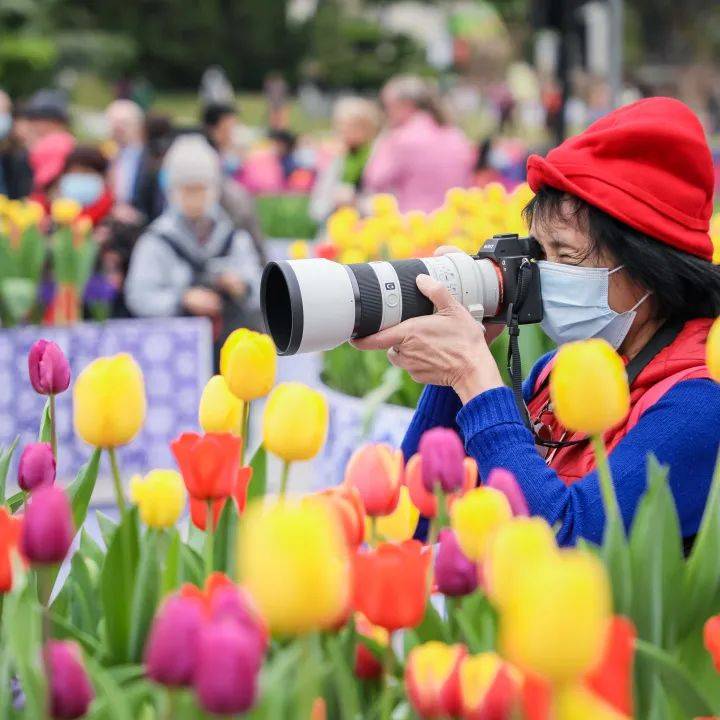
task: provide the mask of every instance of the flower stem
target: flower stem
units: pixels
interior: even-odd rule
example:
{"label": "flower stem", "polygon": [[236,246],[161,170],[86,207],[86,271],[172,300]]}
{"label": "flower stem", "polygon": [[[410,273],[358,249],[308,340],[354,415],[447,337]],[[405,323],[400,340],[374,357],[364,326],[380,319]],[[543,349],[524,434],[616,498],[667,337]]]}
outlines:
{"label": "flower stem", "polygon": [[121,517],[125,514],[127,506],[123,491],[117,459],[115,447],[109,447],[108,452],[112,473],[117,505],[120,512]]}
{"label": "flower stem", "polygon": [[376,516],[370,516],[370,545],[374,547],[377,543],[378,539],[377,518]]}
{"label": "flower stem", "polygon": [[281,474],[280,494],[279,492],[280,499],[284,499],[286,495],[288,483],[290,466],[290,462],[286,460],[283,460],[283,464]]}
{"label": "flower stem", "polygon": [[50,410],[49,414],[50,418],[51,436],[51,444],[53,455],[57,462],[57,433],[56,410],[55,394],[49,394],[49,406]]}
{"label": "flower stem", "polygon": [[205,574],[206,578],[210,576],[214,569],[214,534],[215,530],[214,526],[213,503],[210,499],[207,503],[206,528],[206,535],[204,548]]}
{"label": "flower stem", "polygon": [[392,634],[390,634],[384,656],[383,661],[383,685],[380,706],[380,720],[390,720],[392,713],[392,689],[390,684],[390,680],[392,676],[394,661],[394,657],[392,647]]}
{"label": "flower stem", "polygon": [[241,466],[245,466],[245,460],[248,456],[249,432],[250,401],[244,401],[243,404],[241,433],[242,440],[241,461]]}
{"label": "flower stem", "polygon": [[619,511],[615,491],[613,486],[609,468],[605,446],[601,435],[592,435],[592,441],[600,483],[601,491],[606,514],[608,521],[615,521],[619,516]]}

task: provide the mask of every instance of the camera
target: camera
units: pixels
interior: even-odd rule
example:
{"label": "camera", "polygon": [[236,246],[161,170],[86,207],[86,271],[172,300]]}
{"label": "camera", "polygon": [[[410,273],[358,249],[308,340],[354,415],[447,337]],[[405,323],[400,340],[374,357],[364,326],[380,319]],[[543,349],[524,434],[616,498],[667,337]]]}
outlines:
{"label": "camera", "polygon": [[380,261],[345,265],[325,259],[311,259],[270,262],[264,269],[260,289],[263,318],[280,355],[332,349],[350,339],[368,336],[413,317],[432,314],[434,305],[416,288],[416,277],[424,273],[443,283],[458,301],[464,305],[477,320],[499,323],[529,324],[541,322],[543,315],[539,271],[536,261],[544,256],[535,238],[506,234],[489,238],[475,256],[459,252],[425,258],[395,261]]}

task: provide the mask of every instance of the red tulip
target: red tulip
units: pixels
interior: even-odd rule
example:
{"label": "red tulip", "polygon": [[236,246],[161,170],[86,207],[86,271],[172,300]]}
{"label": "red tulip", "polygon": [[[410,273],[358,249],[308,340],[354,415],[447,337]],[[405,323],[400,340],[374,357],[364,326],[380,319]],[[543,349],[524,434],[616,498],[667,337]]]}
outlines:
{"label": "red tulip", "polygon": [[12,555],[16,550],[19,542],[21,531],[21,522],[20,518],[12,516],[6,508],[0,506],[0,594],[9,592],[12,588],[13,577],[12,576]]}
{"label": "red tulip", "polygon": [[403,474],[403,453],[386,444],[377,443],[363,445],[355,451],[346,465],[344,480],[344,486],[356,488],[361,496],[367,514],[371,516],[386,516],[394,511],[398,503]]}
{"label": "red tulip", "polygon": [[74,530],[71,507],[65,492],[57,486],[40,487],[31,495],[23,521],[20,542],[22,553],[31,563],[40,565],[61,563],[65,559],[72,543],[75,531]]}
{"label": "red tulip", "polygon": [[229,497],[237,487],[239,462],[242,440],[228,433],[208,433],[204,435],[189,432],[182,434],[170,444],[179,467],[189,494],[197,500],[216,500]]}
{"label": "red tulip", "polygon": [[314,253],[317,258],[322,258],[331,260],[335,260],[338,255],[338,248],[332,242],[322,242],[320,243],[316,243],[314,247]]}
{"label": "red tulip", "polygon": [[56,343],[42,339],[35,342],[28,353],[28,369],[31,383],[36,392],[45,395],[57,394],[65,391],[69,386],[71,375],[70,366],[63,352]]}
{"label": "red tulip", "polygon": [[465,454],[463,445],[457,433],[451,429],[442,427],[436,427],[427,431],[421,436],[418,448],[418,453],[422,460],[422,475],[424,488],[430,493],[434,493],[436,485],[440,485],[444,493],[448,494],[461,490],[465,479],[464,462]]}
{"label": "red tulip", "polygon": [[192,683],[197,665],[200,635],[204,620],[203,605],[197,598],[185,597],[174,595],[167,599],[155,617],[148,638],[145,650],[145,663],[149,677],[159,683],[173,687],[188,686]]}
{"label": "red tulip", "polygon": [[[405,469],[405,483],[408,488],[412,501],[423,516],[431,519],[437,517],[437,499],[434,494],[426,489],[423,477],[423,463],[419,452],[410,458]],[[473,458],[465,457],[463,462],[464,476],[461,488],[456,492],[447,496],[448,506],[456,499],[477,485],[477,466]]]}
{"label": "red tulip", "polygon": [[461,717],[465,720],[511,720],[519,706],[521,695],[521,677],[518,671],[504,661],[495,652],[487,652],[463,659],[460,668],[460,691],[462,708]]}
{"label": "red tulip", "polygon": [[[354,672],[358,678],[367,680],[379,678],[383,672],[382,664],[360,639],[356,646]],[[367,637],[383,647],[387,647],[389,643],[389,633],[385,629],[371,624],[362,613],[358,612],[355,615],[355,626],[358,636]]]}
{"label": "red tulip", "polygon": [[18,484],[21,489],[28,492],[40,487],[52,485],[55,481],[56,473],[56,461],[50,443],[38,442],[26,445],[20,457],[18,469]]}
{"label": "red tulip", "polygon": [[[240,467],[232,491],[231,495],[240,514],[246,509],[248,487],[253,473],[252,467]],[[191,495],[189,501],[191,521],[200,531],[205,531],[207,527],[208,504],[206,500],[197,499]],[[212,500],[213,527],[216,528],[220,517],[227,501],[227,498]]]}
{"label": "red tulip", "polygon": [[319,493],[319,497],[325,499],[336,514],[340,522],[349,547],[354,550],[361,545],[364,539],[365,531],[365,508],[359,492],[357,488],[341,485]]}
{"label": "red tulip", "polygon": [[405,672],[405,684],[409,701],[416,713],[423,719],[445,718],[449,716],[457,716],[461,709],[460,682],[460,665],[468,653],[464,645],[447,645],[436,640],[414,647],[408,655]]}
{"label": "red tulip", "polygon": [[418,541],[410,540],[398,545],[382,543],[374,550],[359,550],[354,557],[354,580],[353,607],[364,614],[370,622],[392,632],[401,628],[412,628],[420,624],[425,612],[428,590],[428,572],[430,567],[431,555]]}
{"label": "red tulip", "polygon": [[72,720],[85,716],[95,696],[94,691],[83,664],[80,650],[77,644],[71,641],[49,640],[45,646],[44,651],[44,661],[49,678],[50,715],[57,720]]}
{"label": "red tulip", "polygon": [[704,628],[704,644],[711,656],[718,672],[720,672],[720,614],[707,619]]}
{"label": "red tulip", "polygon": [[586,684],[596,694],[624,715],[633,717],[633,660],[637,633],[631,620],[621,616],[614,616],[608,628],[606,643],[603,655],[597,667],[586,676]]}

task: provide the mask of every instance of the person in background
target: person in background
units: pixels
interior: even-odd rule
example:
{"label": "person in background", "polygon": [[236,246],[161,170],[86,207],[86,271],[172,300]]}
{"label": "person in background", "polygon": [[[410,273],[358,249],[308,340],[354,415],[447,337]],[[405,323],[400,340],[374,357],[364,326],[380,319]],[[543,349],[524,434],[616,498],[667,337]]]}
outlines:
{"label": "person in background", "polygon": [[4,91],[0,90],[0,194],[12,199],[18,199],[26,197],[32,190],[32,173],[28,161],[27,152],[20,143],[15,131],[11,99]]}
{"label": "person in background", "polygon": [[129,99],[121,99],[111,102],[106,111],[106,118],[110,138],[117,147],[117,152],[111,162],[108,176],[109,183],[116,200],[114,215],[129,222],[136,222],[140,220],[139,211],[134,207],[139,176],[145,154],[144,139],[144,114],[139,105]]}
{"label": "person in background", "polygon": [[145,130],[146,146],[139,169],[133,205],[139,211],[146,222],[152,222],[161,214],[165,206],[165,194],[161,184],[161,169],[164,156],[175,138],[176,132],[170,117],[166,115],[149,113],[145,121]]}
{"label": "person in background", "polygon": [[373,193],[391,193],[395,195],[401,212],[412,210],[433,211],[443,204],[446,192],[452,187],[469,187],[476,154],[474,149],[461,130],[448,123],[433,90],[422,78],[414,76],[398,76],[389,80],[382,90],[381,99],[389,127],[387,132],[378,139],[364,172],[364,189]]}
{"label": "person in background", "polygon": [[38,142],[46,137],[60,133],[69,133],[70,127],[70,120],[65,96],[62,92],[53,90],[39,90],[23,108],[23,117],[26,123],[25,141],[30,152]]}
{"label": "person in background", "polygon": [[280,73],[274,72],[268,74],[265,79],[263,89],[267,104],[268,124],[271,130],[285,130],[288,126],[289,121],[288,98],[288,86],[286,81]]}
{"label": "person in background", "polygon": [[202,117],[202,122],[205,135],[209,143],[219,154],[223,173],[226,177],[234,178],[240,170],[242,162],[241,158],[236,151],[235,134],[237,127],[237,117],[236,110],[232,105],[223,103],[214,103],[205,107]]}
{"label": "person in background", "polygon": [[295,150],[297,142],[297,136],[292,132],[285,130],[271,130],[268,136],[272,144],[274,152],[282,169],[284,180],[287,181],[298,167],[295,157]]}
{"label": "person in background", "polygon": [[200,134],[178,136],[169,150],[163,163],[169,206],[147,229],[139,239],[131,259],[125,292],[126,304],[132,314],[143,317],[165,317],[181,315],[203,316],[212,319],[217,352],[227,334],[239,326],[260,327],[259,290],[260,268],[251,239],[246,232],[237,230],[228,214],[220,207],[221,171],[218,155]]}
{"label": "person in background", "polygon": [[474,170],[473,184],[478,187],[483,187],[492,182],[503,182],[503,175],[491,164],[491,157],[493,146],[493,137],[488,137],[479,143],[477,158]]}
{"label": "person in background", "polygon": [[371,101],[357,97],[348,97],[340,100],[335,105],[333,115],[333,125],[343,149],[340,155],[321,172],[313,188],[310,205],[310,215],[318,222],[324,221],[337,207],[353,203],[363,188],[363,173],[369,157],[372,145],[379,128],[379,115],[376,105]]}

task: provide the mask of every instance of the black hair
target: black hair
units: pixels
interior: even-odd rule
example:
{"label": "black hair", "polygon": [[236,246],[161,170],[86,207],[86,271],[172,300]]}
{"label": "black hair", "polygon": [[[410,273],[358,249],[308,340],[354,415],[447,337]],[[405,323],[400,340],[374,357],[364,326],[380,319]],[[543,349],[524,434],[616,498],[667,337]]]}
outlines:
{"label": "black hair", "polygon": [[107,160],[100,150],[94,146],[90,145],[79,145],[68,155],[64,167],[63,172],[67,172],[72,167],[77,166],[85,168],[89,168],[101,175],[105,174],[108,165]]}
{"label": "black hair", "polygon": [[541,188],[522,213],[529,226],[534,219],[536,224],[547,224],[559,219],[566,221],[573,218],[590,237],[590,246],[584,256],[576,258],[578,263],[589,257],[607,254],[614,258],[618,265],[622,265],[632,279],[646,290],[651,292],[658,317],[668,322],[680,322],[695,318],[711,318],[720,314],[720,265],[713,265],[710,261],[677,249],[631,227],[583,200],[548,186]]}
{"label": "black hair", "polygon": [[272,129],[268,134],[268,138],[285,146],[288,152],[292,152],[296,146],[297,140],[297,136],[293,133],[287,130]]}
{"label": "black hair", "polygon": [[203,125],[207,128],[215,128],[223,118],[229,115],[236,115],[236,109],[233,105],[226,103],[211,103],[204,108],[202,118]]}

